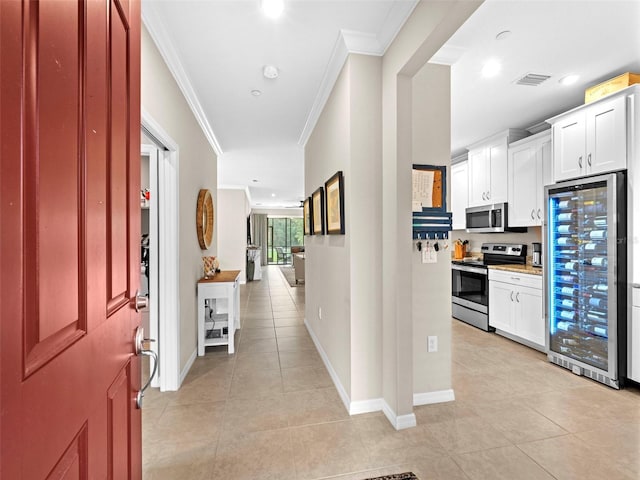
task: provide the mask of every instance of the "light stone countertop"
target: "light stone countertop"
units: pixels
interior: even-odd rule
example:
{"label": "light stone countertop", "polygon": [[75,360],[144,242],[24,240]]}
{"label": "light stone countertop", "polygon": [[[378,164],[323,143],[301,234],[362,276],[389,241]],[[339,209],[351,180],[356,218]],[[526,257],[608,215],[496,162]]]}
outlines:
{"label": "light stone countertop", "polygon": [[529,264],[525,265],[491,265],[487,268],[492,269],[526,274],[539,275],[541,276],[543,273],[543,269],[539,267],[534,267]]}

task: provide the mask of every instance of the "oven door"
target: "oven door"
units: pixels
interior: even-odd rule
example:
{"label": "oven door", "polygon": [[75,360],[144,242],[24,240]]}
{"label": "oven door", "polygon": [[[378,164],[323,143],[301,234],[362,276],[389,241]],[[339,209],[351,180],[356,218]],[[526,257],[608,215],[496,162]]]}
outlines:
{"label": "oven door", "polygon": [[488,272],[486,268],[466,265],[452,264],[452,302],[457,304],[482,313],[488,313]]}

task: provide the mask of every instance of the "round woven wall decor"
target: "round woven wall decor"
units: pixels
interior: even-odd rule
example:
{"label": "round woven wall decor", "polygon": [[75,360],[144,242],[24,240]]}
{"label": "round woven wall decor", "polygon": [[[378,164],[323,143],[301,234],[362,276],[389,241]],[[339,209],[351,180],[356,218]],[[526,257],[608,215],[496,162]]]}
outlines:
{"label": "round woven wall decor", "polygon": [[198,241],[201,249],[205,250],[210,248],[212,242],[214,227],[214,208],[211,194],[208,189],[200,189],[198,196],[196,214],[196,222]]}

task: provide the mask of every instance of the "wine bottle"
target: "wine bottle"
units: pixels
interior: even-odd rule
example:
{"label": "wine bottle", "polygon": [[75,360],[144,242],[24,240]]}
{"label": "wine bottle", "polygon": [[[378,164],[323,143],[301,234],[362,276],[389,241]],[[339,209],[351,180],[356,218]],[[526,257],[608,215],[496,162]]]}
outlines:
{"label": "wine bottle", "polygon": [[608,261],[606,257],[593,257],[590,262],[593,266],[603,267],[607,267],[608,263]]}
{"label": "wine bottle", "polygon": [[561,237],[557,238],[557,245],[562,246],[569,246],[574,245],[574,239],[570,237]]}
{"label": "wine bottle", "polygon": [[607,231],[605,230],[593,230],[589,232],[589,238],[594,239],[603,239],[607,238]]}
{"label": "wine bottle", "polygon": [[574,308],[574,301],[569,299],[564,299],[560,302],[560,306],[566,308],[570,308],[570,309]]}
{"label": "wine bottle", "polygon": [[589,300],[589,305],[596,308],[606,308],[607,303],[605,299],[596,297],[591,297]]}

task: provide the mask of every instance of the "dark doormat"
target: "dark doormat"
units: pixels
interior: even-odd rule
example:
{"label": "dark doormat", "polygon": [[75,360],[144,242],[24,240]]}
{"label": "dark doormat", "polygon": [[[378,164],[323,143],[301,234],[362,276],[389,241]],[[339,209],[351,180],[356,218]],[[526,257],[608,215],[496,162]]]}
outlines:
{"label": "dark doormat", "polygon": [[418,476],[417,478],[412,472],[407,472],[403,473],[397,474],[370,478],[364,480],[418,480]]}
{"label": "dark doormat", "polygon": [[295,276],[295,271],[294,267],[289,265],[279,266],[280,270],[290,286],[294,287],[303,286],[304,284],[304,280],[300,280],[296,283]]}

